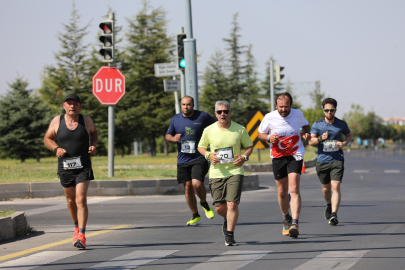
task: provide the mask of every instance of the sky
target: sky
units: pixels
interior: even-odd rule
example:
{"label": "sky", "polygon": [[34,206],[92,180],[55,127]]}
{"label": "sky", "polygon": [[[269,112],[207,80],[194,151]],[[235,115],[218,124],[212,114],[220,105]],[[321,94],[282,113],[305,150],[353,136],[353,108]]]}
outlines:
{"label": "sky", "polygon": [[[404,81],[405,45],[404,16],[405,0],[343,0],[339,1],[307,0],[276,1],[272,0],[192,0],[193,34],[197,42],[197,50],[199,54],[197,68],[199,72],[203,72],[212,54],[218,49],[225,50],[225,44],[222,39],[229,36],[234,14],[239,13],[238,19],[241,29],[241,45],[251,45],[260,79],[265,76],[265,62],[272,56],[284,69],[285,79],[293,83],[296,100],[305,108],[314,106],[307,94],[314,89],[314,82],[319,80],[326,97],[334,97],[338,102],[337,118],[350,110],[351,104],[360,104],[366,113],[372,111],[381,117],[405,117],[405,90]],[[62,49],[57,35],[64,32],[62,23],[68,23],[71,15],[73,0],[0,0],[1,13],[0,22],[3,27],[2,41],[0,47],[2,58],[0,62],[0,95],[6,94],[9,89],[8,84],[19,76],[28,80],[30,89],[38,89],[41,85],[41,73],[46,65],[56,64],[54,53]],[[84,42],[99,46],[97,39],[98,26],[110,5],[116,12],[116,18],[123,27],[125,32],[128,24],[126,18],[131,18],[138,13],[142,6],[142,0],[76,0],[76,8],[81,16],[81,26],[91,23]],[[180,26],[185,26],[185,0],[150,0],[150,6],[155,7],[161,6],[167,11],[168,35],[178,34]]]}

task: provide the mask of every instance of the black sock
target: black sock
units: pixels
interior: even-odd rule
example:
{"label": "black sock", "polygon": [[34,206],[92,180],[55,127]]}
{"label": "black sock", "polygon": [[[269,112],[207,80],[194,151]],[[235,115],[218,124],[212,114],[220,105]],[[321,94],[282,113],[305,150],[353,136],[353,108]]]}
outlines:
{"label": "black sock", "polygon": [[327,204],[328,207],[331,208],[331,204]]}
{"label": "black sock", "polygon": [[336,212],[332,212],[331,215],[332,216],[337,216],[337,213]]}
{"label": "black sock", "polygon": [[77,221],[75,222],[74,223],[74,228],[78,228],[78,221]]}
{"label": "black sock", "polygon": [[293,219],[292,222],[293,224],[297,224],[298,226],[298,219]]}
{"label": "black sock", "polygon": [[289,213],[286,215],[284,215],[284,221],[291,221],[292,218]]}
{"label": "black sock", "polygon": [[193,215],[193,219],[198,218],[196,217],[200,217],[200,216],[198,212],[194,214]]}
{"label": "black sock", "polygon": [[227,235],[234,235],[234,232],[228,231],[227,230]]}
{"label": "black sock", "polygon": [[201,206],[208,210],[209,208],[209,206],[207,202],[200,202]]}
{"label": "black sock", "polygon": [[85,234],[85,230],[87,229],[83,228],[79,228],[79,233]]}

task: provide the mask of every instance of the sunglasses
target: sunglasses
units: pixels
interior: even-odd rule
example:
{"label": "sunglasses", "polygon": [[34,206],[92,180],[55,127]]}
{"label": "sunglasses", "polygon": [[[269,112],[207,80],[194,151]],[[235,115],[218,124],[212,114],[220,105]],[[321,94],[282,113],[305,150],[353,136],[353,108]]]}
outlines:
{"label": "sunglasses", "polygon": [[222,113],[223,111],[224,114],[228,114],[229,112],[229,110],[218,110],[215,112],[219,115],[223,114]]}
{"label": "sunglasses", "polygon": [[332,109],[323,109],[323,111],[327,113],[330,112],[334,112],[337,110],[334,108]]}

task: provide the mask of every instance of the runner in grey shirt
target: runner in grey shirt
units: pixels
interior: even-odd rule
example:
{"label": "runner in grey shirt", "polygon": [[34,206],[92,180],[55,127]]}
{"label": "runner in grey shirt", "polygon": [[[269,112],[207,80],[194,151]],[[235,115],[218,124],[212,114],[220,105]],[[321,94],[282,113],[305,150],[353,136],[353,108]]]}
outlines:
{"label": "runner in grey shirt", "polygon": [[[318,154],[316,168],[317,173],[322,185],[322,192],[327,204],[325,212],[325,219],[328,219],[330,225],[337,225],[338,223],[337,213],[340,203],[341,198],[340,185],[342,181],[344,170],[344,157],[342,148],[350,143],[352,136],[349,128],[346,122],[335,117],[337,102],[334,98],[328,98],[322,101],[323,111],[325,116],[313,124],[311,130],[311,139],[309,142],[310,145],[318,145]],[[342,141],[342,133],[345,137],[345,141]]]}

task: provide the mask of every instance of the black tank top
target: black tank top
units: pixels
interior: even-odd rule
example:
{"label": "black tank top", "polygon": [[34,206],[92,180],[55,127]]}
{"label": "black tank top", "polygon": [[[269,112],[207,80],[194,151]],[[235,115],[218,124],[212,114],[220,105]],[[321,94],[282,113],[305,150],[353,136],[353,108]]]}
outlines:
{"label": "black tank top", "polygon": [[[64,115],[60,115],[60,123],[56,138],[58,146],[66,150],[66,155],[65,153],[64,158],[72,157],[81,156],[81,160],[83,168],[87,168],[91,167],[91,163],[89,151],[89,135],[85,126],[83,115],[79,113],[79,120],[78,125],[75,130],[70,130],[67,128]],[[58,158],[58,171],[59,173],[64,171],[62,158]]]}

